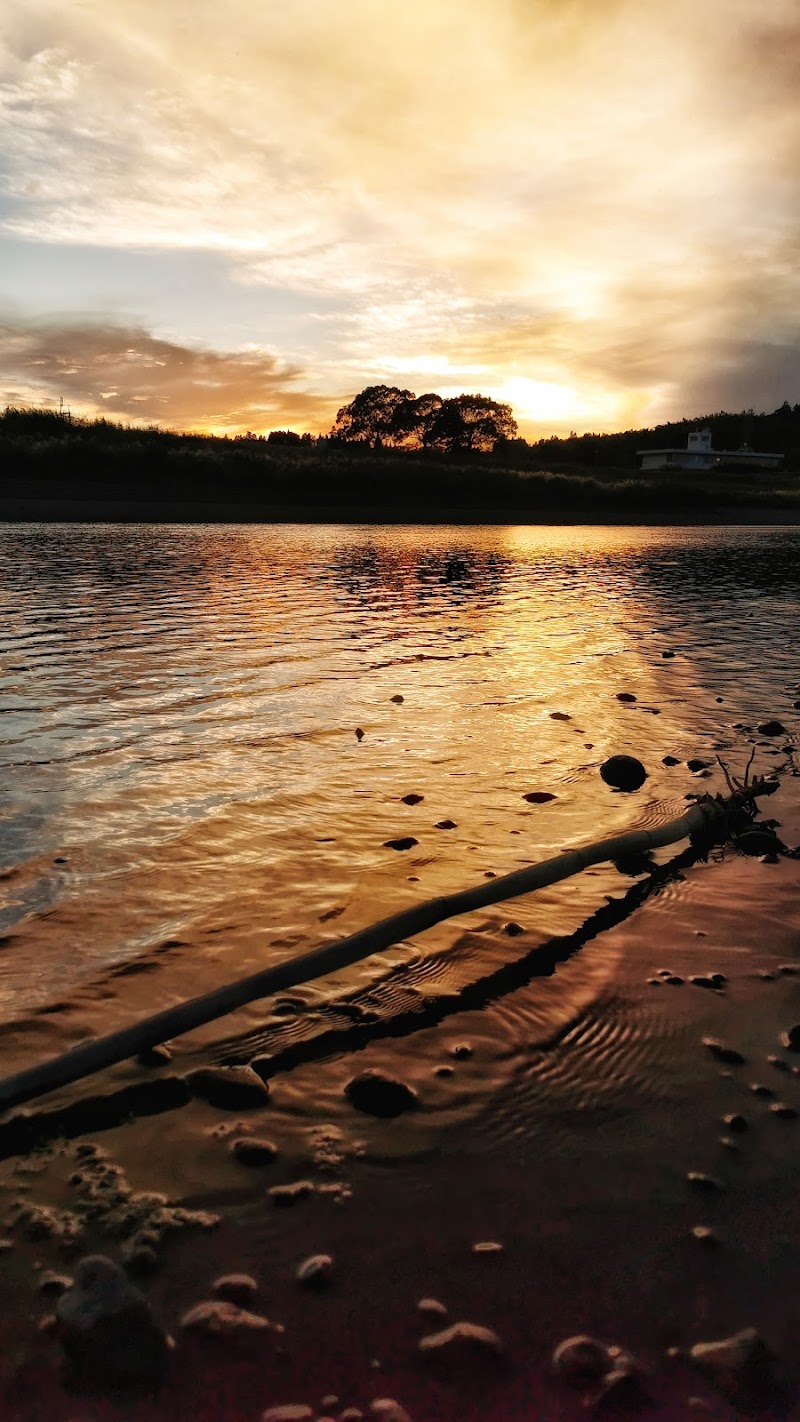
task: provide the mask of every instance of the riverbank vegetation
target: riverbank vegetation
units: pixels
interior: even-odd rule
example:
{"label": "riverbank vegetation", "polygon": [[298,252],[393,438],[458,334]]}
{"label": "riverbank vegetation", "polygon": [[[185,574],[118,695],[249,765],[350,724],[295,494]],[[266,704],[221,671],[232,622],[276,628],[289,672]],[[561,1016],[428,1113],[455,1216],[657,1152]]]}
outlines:
{"label": "riverbank vegetation", "polygon": [[[397,434],[346,423],[356,401],[341,411],[330,435],[315,437],[284,430],[232,438],[126,426],[105,420],[86,420],[50,410],[8,408],[0,417],[0,514],[6,517],[133,516],[262,518],[485,517],[490,521],[562,516],[571,520],[712,518],[735,510],[800,512],[800,406],[785,406],[770,415],[714,415],[647,430],[527,442],[516,436],[509,408],[471,396],[419,411],[420,399],[402,391],[403,400],[394,402]],[[756,449],[783,450],[786,456],[783,470],[638,471],[637,449],[685,444],[688,431],[700,423],[711,428],[716,448],[736,448],[745,441]],[[408,395],[421,418],[416,438],[408,435]]]}

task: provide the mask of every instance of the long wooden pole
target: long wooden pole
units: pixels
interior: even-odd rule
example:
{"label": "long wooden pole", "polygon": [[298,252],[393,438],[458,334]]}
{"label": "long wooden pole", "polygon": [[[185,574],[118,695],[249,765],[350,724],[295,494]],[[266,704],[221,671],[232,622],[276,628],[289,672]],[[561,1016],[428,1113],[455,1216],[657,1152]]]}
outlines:
{"label": "long wooden pole", "polygon": [[149,1017],[139,1023],[75,1047],[61,1055],[0,1081],[0,1113],[102,1070],[159,1043],[199,1027],[257,999],[333,973],[454,916],[469,912],[552,885],[593,865],[671,844],[706,830],[715,819],[721,821],[737,809],[752,808],[755,795],[769,793],[778,786],[773,782],[758,780],[746,790],[738,791],[726,800],[706,798],[676,818],[654,828],[629,831],[556,856],[469,889],[435,898],[400,912],[343,939],[319,947]]}

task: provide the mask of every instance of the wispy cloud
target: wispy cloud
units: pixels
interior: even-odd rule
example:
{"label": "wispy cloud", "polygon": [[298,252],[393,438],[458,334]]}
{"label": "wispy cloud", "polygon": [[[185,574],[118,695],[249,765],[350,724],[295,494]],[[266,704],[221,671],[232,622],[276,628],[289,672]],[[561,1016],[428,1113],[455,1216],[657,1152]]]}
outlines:
{"label": "wispy cloud", "polygon": [[232,0],[223,8],[93,0],[10,0],[2,65],[5,81],[0,123],[10,230],[38,242],[216,250],[227,255],[238,280],[342,298],[338,345],[318,374],[332,385],[351,375],[355,388],[398,362],[419,387],[441,367],[475,367],[484,389],[526,379],[574,391],[573,412],[591,411],[609,423],[647,409],[655,417],[696,407],[701,389],[733,404],[746,371],[754,389],[783,398],[783,351],[797,345],[800,322],[794,239],[800,225],[799,14],[795,0],[671,0],[408,0],[404,6],[375,5],[374,0]]}

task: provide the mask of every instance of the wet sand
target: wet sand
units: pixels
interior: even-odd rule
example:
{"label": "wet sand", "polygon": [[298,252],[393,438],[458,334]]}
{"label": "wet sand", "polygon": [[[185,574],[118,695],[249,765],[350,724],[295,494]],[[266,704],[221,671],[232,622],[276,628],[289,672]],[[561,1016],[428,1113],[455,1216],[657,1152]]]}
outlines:
{"label": "wet sand", "polygon": [[[777,1118],[770,1108],[779,1099],[800,1110],[799,1058],[779,1047],[780,1033],[800,1018],[800,977],[779,968],[800,966],[796,921],[796,861],[767,865],[729,852],[685,873],[678,897],[668,886],[629,918],[585,946],[549,979],[535,980],[484,1012],[512,1013],[520,996],[567,990],[569,977],[591,977],[593,957],[617,963],[612,982],[552,1040],[518,1053],[504,1077],[497,1073],[482,1013],[462,1013],[409,1039],[306,1065],[273,1080],[272,1101],[262,1110],[231,1114],[202,1103],[93,1136],[137,1191],[163,1191],[175,1204],[220,1214],[218,1229],[183,1229],[160,1250],[158,1270],[141,1285],[179,1344],[161,1398],[125,1406],[69,1395],[59,1386],[56,1345],[37,1336],[32,1320],[50,1307],[34,1294],[37,1267],[69,1269],[70,1259],[54,1242],[19,1239],[4,1256],[4,1417],[25,1422],[136,1418],[256,1419],[267,1406],[293,1402],[317,1408],[328,1393],[368,1414],[371,1399],[393,1396],[417,1422],[586,1417],[579,1395],[553,1378],[548,1360],[560,1339],[584,1331],[632,1349],[647,1367],[652,1419],[688,1417],[687,1397],[702,1395],[716,1418],[733,1419],[734,1411],[667,1351],[755,1325],[783,1358],[794,1359],[800,1316],[795,1287],[800,1255],[795,1206],[799,1120]],[[205,1296],[214,1277],[231,1271],[251,1273],[261,1285],[260,1309],[286,1333],[265,1343],[197,1342],[176,1328],[182,1312]],[[505,1355],[431,1359],[419,1354],[418,1339],[433,1327],[415,1306],[432,1295],[449,1309],[445,1324],[463,1319],[497,1330]],[[388,1063],[419,1092],[421,1108],[391,1122],[355,1113],[340,1091],[355,1070]],[[28,1174],[30,1159],[3,1161],[0,1178],[5,1206],[28,1184],[27,1198],[63,1206],[74,1199],[75,1142],[57,1146],[41,1174]],[[229,1140],[240,1133],[270,1137],[280,1152],[272,1165],[250,1170],[231,1157]],[[294,1278],[299,1262],[318,1251],[335,1256],[335,1276],[322,1291],[305,1289]],[[790,780],[771,804],[788,843],[800,840]],[[269,1187],[308,1178],[315,1191],[287,1210],[271,1203]],[[701,1042],[716,1037],[743,1053],[744,1065],[719,1063]],[[121,1242],[89,1229],[80,1248],[118,1254]],[[751,1128],[725,1147],[723,1116],[743,1113]],[[690,1188],[687,1171],[705,1171],[723,1187],[707,1196]],[[691,985],[691,974],[724,972],[722,992]],[[719,1232],[717,1249],[692,1237],[697,1223]],[[686,980],[681,986],[647,981],[666,969]],[[115,1070],[120,1081],[145,1072],[128,1065]],[[503,1250],[474,1253],[480,1241],[500,1242]],[[475,1043],[472,1056],[453,1056],[454,1045]],[[489,1072],[495,1089],[484,1098],[479,1079]],[[753,1095],[752,1083],[766,1084],[775,1097]],[[436,1064],[453,1068],[452,1077],[433,1078]],[[772,1053],[786,1062],[785,1073],[766,1061]],[[461,1104],[449,1111],[442,1090]]]}

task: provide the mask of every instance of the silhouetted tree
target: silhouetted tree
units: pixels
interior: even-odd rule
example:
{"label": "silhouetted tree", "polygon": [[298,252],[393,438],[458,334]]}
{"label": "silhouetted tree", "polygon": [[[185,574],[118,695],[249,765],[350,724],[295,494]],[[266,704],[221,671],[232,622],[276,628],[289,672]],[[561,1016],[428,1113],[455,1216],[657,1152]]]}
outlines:
{"label": "silhouetted tree", "polygon": [[372,444],[396,444],[402,442],[402,436],[398,436],[397,431],[406,418],[406,409],[415,399],[413,392],[383,385],[366,387],[351,403],[339,409],[331,433],[334,439]]}
{"label": "silhouetted tree", "polygon": [[509,405],[496,402],[487,397],[478,394],[456,396],[443,401],[426,426],[423,441],[426,447],[453,453],[473,451],[490,452],[500,440],[511,440],[517,433],[517,426]]}

